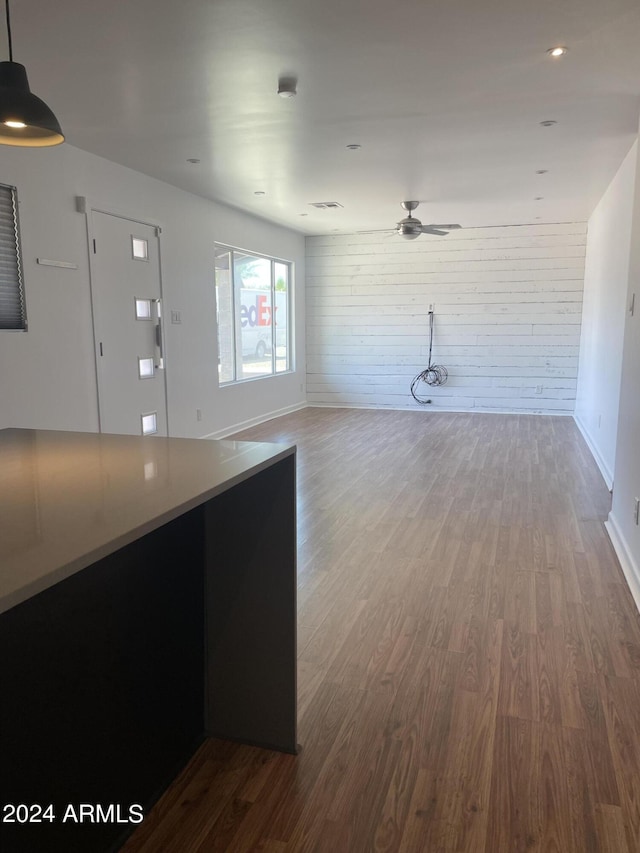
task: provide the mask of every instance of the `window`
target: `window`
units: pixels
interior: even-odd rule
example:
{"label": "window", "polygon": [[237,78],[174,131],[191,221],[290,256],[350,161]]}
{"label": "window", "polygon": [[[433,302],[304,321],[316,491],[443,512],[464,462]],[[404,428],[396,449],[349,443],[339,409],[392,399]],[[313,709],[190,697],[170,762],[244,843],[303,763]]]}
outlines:
{"label": "window", "polygon": [[26,330],[26,315],[22,275],[16,188],[0,184],[0,329],[19,330]]}
{"label": "window", "polygon": [[142,435],[148,435],[157,433],[157,412],[151,412],[153,413],[141,414],[141,421]]}
{"label": "window", "polygon": [[136,319],[141,320],[152,320],[151,305],[151,299],[147,299],[135,298],[135,303]]}
{"label": "window", "polygon": [[148,241],[143,238],[138,238],[132,235],[132,255],[133,259],[147,261],[149,260],[148,247]]}
{"label": "window", "polygon": [[219,362],[218,369],[220,385],[285,372],[291,369],[290,353],[291,349],[290,302],[291,263],[268,258],[222,246],[215,246],[215,275]]}

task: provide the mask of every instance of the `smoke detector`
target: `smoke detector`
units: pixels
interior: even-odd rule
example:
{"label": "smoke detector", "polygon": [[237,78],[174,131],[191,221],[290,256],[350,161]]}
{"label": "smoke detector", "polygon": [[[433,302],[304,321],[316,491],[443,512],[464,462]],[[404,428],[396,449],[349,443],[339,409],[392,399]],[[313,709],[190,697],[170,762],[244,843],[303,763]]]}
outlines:
{"label": "smoke detector", "polygon": [[296,96],[297,92],[297,79],[294,77],[281,77],[278,82],[278,95],[283,98],[292,98]]}

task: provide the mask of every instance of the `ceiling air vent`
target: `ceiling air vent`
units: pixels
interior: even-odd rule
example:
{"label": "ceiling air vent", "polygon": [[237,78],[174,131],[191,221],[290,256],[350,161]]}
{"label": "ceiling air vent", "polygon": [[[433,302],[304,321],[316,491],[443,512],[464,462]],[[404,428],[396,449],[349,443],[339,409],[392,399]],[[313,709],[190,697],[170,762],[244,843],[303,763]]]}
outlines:
{"label": "ceiling air vent", "polygon": [[340,203],[333,201],[326,202],[322,202],[310,203],[310,206],[314,207],[314,208],[323,210],[328,209],[339,209],[344,207]]}

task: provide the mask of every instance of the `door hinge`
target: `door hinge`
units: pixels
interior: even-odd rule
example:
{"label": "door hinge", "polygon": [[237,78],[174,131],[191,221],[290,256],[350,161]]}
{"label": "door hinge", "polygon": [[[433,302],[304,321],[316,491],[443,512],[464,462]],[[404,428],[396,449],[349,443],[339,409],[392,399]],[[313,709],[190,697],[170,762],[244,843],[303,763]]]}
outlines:
{"label": "door hinge", "polygon": [[101,358],[103,355],[103,343],[101,342],[99,342],[99,346],[100,354]]}
{"label": "door hinge", "polygon": [[629,310],[629,312],[632,317],[634,316],[635,308],[635,291],[632,295],[631,304]]}
{"label": "door hinge", "polygon": [[96,253],[96,239],[94,238],[92,242],[93,242],[93,251],[95,255]]}
{"label": "door hinge", "polygon": [[158,237],[161,235],[162,231],[162,230],[160,226],[156,226],[155,229],[155,236]]}

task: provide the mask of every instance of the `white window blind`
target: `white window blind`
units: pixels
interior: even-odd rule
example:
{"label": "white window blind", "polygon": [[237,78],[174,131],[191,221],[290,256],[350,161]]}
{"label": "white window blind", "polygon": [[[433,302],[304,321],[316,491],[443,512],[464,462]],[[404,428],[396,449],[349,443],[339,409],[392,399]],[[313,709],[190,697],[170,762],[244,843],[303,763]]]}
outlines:
{"label": "white window blind", "polygon": [[12,187],[0,184],[0,329],[26,330],[26,318],[18,225],[16,189]]}

